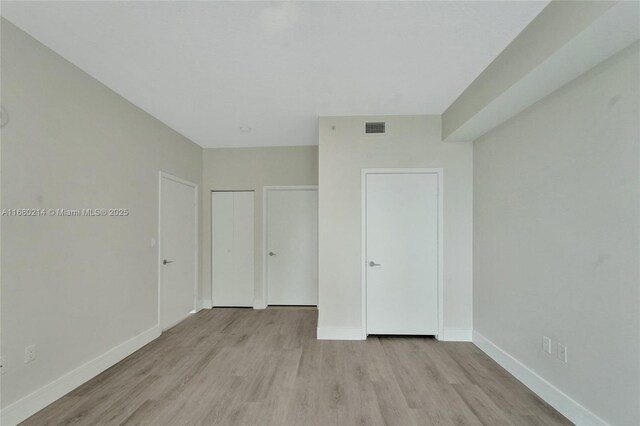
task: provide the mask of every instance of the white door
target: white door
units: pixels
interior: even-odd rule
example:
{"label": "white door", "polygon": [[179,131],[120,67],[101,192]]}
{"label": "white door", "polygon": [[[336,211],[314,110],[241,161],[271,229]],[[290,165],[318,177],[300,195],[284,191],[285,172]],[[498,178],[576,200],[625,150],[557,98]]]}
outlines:
{"label": "white door", "polygon": [[237,192],[212,192],[212,305],[220,307],[226,306],[247,307],[253,306],[254,300],[254,191],[239,191]]}
{"label": "white door", "polygon": [[196,272],[197,238],[196,234],[197,190],[196,185],[161,175],[160,214],[160,290],[159,316],[162,329],[168,328],[178,323],[190,313],[195,312],[196,288]]}
{"label": "white door", "polygon": [[269,305],[317,305],[318,291],[318,200],[317,189],[275,189],[267,190],[267,228],[266,232],[267,264],[267,296]]}
{"label": "white door", "polygon": [[374,173],[366,175],[366,310],[367,334],[437,335],[438,329],[438,175],[434,173]]}

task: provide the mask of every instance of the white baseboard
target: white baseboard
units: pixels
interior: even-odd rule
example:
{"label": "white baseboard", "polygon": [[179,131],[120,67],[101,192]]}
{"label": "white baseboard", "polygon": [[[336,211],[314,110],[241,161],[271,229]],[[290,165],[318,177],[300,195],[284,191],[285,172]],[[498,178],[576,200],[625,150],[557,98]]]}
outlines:
{"label": "white baseboard", "polygon": [[253,309],[266,309],[267,307],[266,303],[261,299],[255,299],[254,302]]}
{"label": "white baseboard", "polygon": [[155,326],[128,340],[66,374],[6,407],[2,410],[0,423],[5,426],[13,426],[18,424],[97,375],[160,336],[161,330],[159,326]]}
{"label": "white baseboard", "polygon": [[362,329],[358,327],[317,327],[317,340],[365,340],[366,336]]}
{"label": "white baseboard", "polygon": [[445,328],[443,331],[443,338],[438,339],[442,341],[459,342],[472,342],[472,329],[454,329],[450,328],[450,329]]}
{"label": "white baseboard", "polygon": [[525,385],[536,394],[575,424],[579,426],[581,425],[596,426],[608,426],[606,422],[567,395],[515,358],[492,342],[476,331],[473,331],[473,343],[495,361]]}

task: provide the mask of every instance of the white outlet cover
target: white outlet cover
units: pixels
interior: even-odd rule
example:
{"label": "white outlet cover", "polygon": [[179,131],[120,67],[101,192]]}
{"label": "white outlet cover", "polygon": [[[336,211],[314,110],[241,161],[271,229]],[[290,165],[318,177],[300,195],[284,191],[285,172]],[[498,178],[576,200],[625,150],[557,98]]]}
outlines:
{"label": "white outlet cover", "polygon": [[35,345],[31,345],[26,347],[25,346],[24,358],[24,362],[27,363],[34,361],[36,358],[36,347]]}
{"label": "white outlet cover", "polygon": [[561,360],[566,363],[567,361],[567,350],[566,346],[560,343],[558,343],[558,346],[557,357]]}
{"label": "white outlet cover", "polygon": [[552,343],[550,338],[546,336],[543,336],[543,352],[548,353],[546,354],[551,354],[551,349]]}

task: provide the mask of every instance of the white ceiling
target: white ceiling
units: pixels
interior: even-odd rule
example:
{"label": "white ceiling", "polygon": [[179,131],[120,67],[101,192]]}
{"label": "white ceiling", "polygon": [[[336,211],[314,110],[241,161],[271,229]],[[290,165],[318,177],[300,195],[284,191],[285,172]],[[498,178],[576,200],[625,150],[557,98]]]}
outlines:
{"label": "white ceiling", "polygon": [[[17,2],[3,1],[1,14],[6,18],[122,96],[203,147],[227,147],[309,145],[317,144],[317,118],[321,115],[441,114],[474,79],[549,2],[392,2],[93,2]],[[251,127],[251,132],[242,132],[239,127]]]}

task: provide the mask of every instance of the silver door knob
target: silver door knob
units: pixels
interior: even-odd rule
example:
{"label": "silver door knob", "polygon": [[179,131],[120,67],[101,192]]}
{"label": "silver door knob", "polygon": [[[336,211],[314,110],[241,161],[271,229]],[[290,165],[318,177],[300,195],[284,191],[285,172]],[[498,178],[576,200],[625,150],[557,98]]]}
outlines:
{"label": "silver door knob", "polygon": [[269,252],[269,254],[268,252],[269,256],[274,256],[277,254],[273,252]]}
{"label": "silver door knob", "polygon": [[172,263],[175,261],[171,260],[164,259],[163,262],[164,265],[166,265],[170,263]]}
{"label": "silver door knob", "polygon": [[370,261],[369,264],[370,267],[380,266],[382,265],[374,262],[375,261]]}

